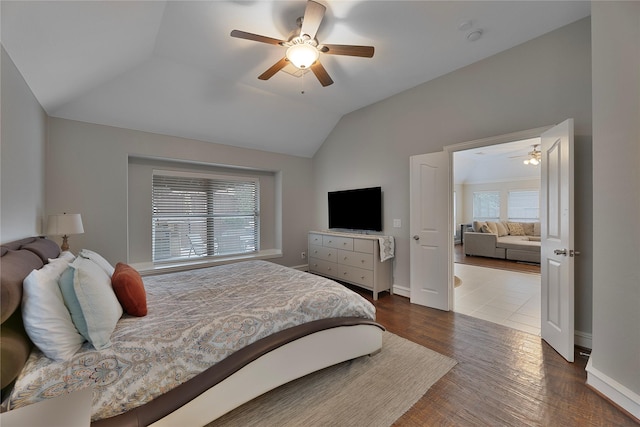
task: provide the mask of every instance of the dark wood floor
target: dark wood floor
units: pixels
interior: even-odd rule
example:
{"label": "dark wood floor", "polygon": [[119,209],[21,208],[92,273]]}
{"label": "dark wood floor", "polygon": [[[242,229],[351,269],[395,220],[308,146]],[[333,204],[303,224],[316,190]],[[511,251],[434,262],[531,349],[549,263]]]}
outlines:
{"label": "dark wood floor", "polygon": [[[576,363],[568,363],[539,337],[454,312],[445,312],[412,304],[404,297],[383,293],[375,303],[378,321],[391,332],[455,359],[459,363],[438,382],[403,416],[393,425],[400,426],[626,426],[636,425],[633,420],[586,386],[586,359],[576,352]],[[371,292],[351,288],[372,301]]]}
{"label": "dark wood floor", "polygon": [[540,265],[533,263],[527,263],[510,260],[476,256],[465,256],[463,249],[463,245],[459,244],[454,246],[454,262],[458,263],[467,264],[483,267],[500,269],[528,273],[540,273]]}

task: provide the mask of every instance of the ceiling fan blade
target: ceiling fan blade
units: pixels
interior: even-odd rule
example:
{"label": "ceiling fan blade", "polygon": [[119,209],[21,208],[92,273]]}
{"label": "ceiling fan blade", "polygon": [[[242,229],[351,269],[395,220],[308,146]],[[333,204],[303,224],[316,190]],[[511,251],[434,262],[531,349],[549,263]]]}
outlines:
{"label": "ceiling fan blade", "polygon": [[341,45],[330,44],[326,44],[322,46],[321,51],[324,53],[338,55],[345,55],[349,56],[366,57],[371,58],[374,54],[374,47],[372,46]]}
{"label": "ceiling fan blade", "polygon": [[234,30],[229,34],[233,37],[260,42],[275,45],[279,45],[281,46],[284,41],[268,37],[246,32],[238,30]]}
{"label": "ceiling fan blade", "polygon": [[333,84],[333,81],[329,75],[326,70],[320,62],[321,61],[317,61],[309,67],[318,79],[323,87],[329,86],[329,85]]}
{"label": "ceiling fan blade", "polygon": [[320,25],[324,16],[326,8],[325,6],[312,0],[308,0],[303,19],[300,34],[301,36],[308,35],[310,39],[314,39]]}
{"label": "ceiling fan blade", "polygon": [[263,80],[267,80],[269,79],[275,74],[287,65],[288,61],[289,60],[285,57],[284,57],[258,77],[258,79]]}

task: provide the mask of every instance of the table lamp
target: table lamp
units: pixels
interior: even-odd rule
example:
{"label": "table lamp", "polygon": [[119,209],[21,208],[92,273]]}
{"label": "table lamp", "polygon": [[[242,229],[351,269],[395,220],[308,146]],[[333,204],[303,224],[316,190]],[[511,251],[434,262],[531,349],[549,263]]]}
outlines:
{"label": "table lamp", "polygon": [[48,220],[47,235],[58,236],[63,236],[63,241],[61,247],[61,251],[68,251],[69,247],[67,239],[70,234],[80,234],[84,233],[82,221],[80,214],[72,214],[62,213],[64,214],[49,215]]}

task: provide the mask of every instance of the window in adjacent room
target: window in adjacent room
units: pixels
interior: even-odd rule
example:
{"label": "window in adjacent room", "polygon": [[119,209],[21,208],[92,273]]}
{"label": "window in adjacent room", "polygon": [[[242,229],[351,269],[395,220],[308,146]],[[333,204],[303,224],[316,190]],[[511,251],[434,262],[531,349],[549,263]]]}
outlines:
{"label": "window in adjacent room", "polygon": [[497,191],[482,191],[473,193],[473,220],[483,220],[485,221],[490,220],[497,221],[500,217],[500,193]]}
{"label": "window in adjacent room", "polygon": [[163,171],[154,171],[153,180],[152,211],[152,250],[154,262],[226,255],[253,253],[259,251],[259,180],[251,177],[222,176],[198,174],[179,174]]}
{"label": "window in adjacent room", "polygon": [[510,191],[508,195],[508,219],[511,221],[539,221],[539,191],[535,190],[527,190],[525,191]]}

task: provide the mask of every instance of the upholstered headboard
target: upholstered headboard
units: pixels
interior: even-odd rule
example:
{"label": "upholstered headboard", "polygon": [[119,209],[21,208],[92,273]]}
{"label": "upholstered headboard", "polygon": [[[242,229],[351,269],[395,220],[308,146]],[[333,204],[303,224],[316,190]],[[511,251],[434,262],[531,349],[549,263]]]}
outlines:
{"label": "upholstered headboard", "polygon": [[0,379],[2,391],[13,382],[22,369],[30,352],[32,345],[24,329],[21,312],[22,290],[23,281],[32,270],[41,268],[51,258],[56,258],[60,253],[60,248],[55,242],[41,237],[32,237],[0,245],[1,316],[0,345],[1,374]]}

